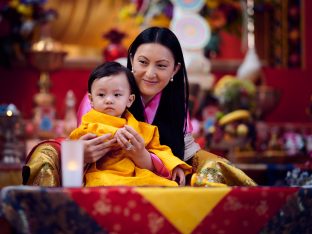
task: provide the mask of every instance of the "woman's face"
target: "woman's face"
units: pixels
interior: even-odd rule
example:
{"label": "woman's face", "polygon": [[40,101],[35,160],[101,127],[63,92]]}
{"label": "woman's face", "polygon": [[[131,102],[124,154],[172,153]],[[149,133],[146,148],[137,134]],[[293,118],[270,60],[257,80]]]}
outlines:
{"label": "woman's face", "polygon": [[164,46],[160,44],[154,43],[147,43],[139,46],[132,60],[132,68],[135,79],[140,91],[142,98],[145,104],[150,101],[154,96],[160,92],[166,87],[170,80],[176,73],[180,67],[180,63],[175,67],[175,61],[173,55],[169,49]]}

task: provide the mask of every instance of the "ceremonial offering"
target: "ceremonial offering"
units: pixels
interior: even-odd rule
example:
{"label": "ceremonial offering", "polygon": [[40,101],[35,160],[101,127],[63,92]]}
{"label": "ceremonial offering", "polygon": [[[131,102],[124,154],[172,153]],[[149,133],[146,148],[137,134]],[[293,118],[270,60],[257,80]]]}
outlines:
{"label": "ceremonial offering", "polygon": [[5,105],[0,105],[0,163],[15,163],[19,164],[23,161],[23,157],[25,157],[25,144],[23,140],[24,132],[24,126],[22,118],[20,112],[13,103],[8,105],[4,104]]}
{"label": "ceremonial offering", "polygon": [[34,99],[36,106],[34,110],[34,123],[36,128],[37,134],[40,138],[54,138],[54,124],[55,116],[54,99],[55,99],[54,95],[50,93],[51,82],[50,77],[50,72],[57,70],[63,66],[64,59],[67,53],[62,50],[61,44],[55,41],[51,37],[46,37],[37,42],[33,44],[31,52],[29,54],[30,63],[36,68],[40,71],[39,86],[39,92],[35,94]]}

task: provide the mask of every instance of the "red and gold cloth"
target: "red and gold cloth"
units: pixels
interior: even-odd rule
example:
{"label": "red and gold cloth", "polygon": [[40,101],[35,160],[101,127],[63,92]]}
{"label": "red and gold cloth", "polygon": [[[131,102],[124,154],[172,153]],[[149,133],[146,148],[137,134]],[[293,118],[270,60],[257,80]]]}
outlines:
{"label": "red and gold cloth", "polygon": [[251,233],[309,233],[312,229],[312,188],[288,187],[240,187],[206,188],[184,187],[175,188],[165,187],[107,187],[74,189],[52,188],[42,188],[31,186],[13,186],[2,189],[2,203],[4,217],[20,232],[29,233],[40,233],[47,229],[51,232],[57,231],[61,233],[74,233],[78,230],[82,233]]}

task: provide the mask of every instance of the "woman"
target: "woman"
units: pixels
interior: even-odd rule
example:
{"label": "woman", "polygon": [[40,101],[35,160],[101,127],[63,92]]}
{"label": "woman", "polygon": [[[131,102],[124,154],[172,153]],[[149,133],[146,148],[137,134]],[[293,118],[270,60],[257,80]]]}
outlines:
{"label": "woman", "polygon": [[[128,110],[133,103],[136,97],[141,98],[133,75],[126,67],[117,62],[107,62],[95,68],[89,77],[88,86],[88,94],[92,109],[83,116],[81,125],[72,131],[69,137],[71,139],[76,140],[87,133],[94,133],[99,136],[105,133],[111,133],[116,140],[115,144],[119,149],[112,151],[100,160],[90,165],[86,171],[85,176],[85,187],[102,186],[122,185],[143,186],[151,185],[166,186],[172,186],[185,185],[185,173],[189,174],[193,171],[190,166],[180,159],[176,157],[168,146],[161,145],[159,141],[159,135],[157,127],[146,123],[137,121],[134,117]],[[154,169],[159,159],[161,163],[168,171],[167,175],[161,174]],[[176,177],[172,170],[183,174],[177,181],[172,181],[170,175]],[[130,139],[123,132],[131,134],[134,137]]]}
{"label": "woman", "polygon": [[[133,73],[141,95],[141,99],[137,98],[130,110],[137,119],[158,126],[160,134],[160,140],[161,144],[168,145],[176,156],[192,164],[194,172],[206,178],[210,178],[205,185],[256,185],[253,181],[240,170],[232,166],[224,159],[201,149],[195,142],[191,134],[192,128],[188,115],[188,80],[182,50],[179,41],[172,31],[166,28],[153,27],[147,29],[140,33],[130,46],[128,52],[127,66]],[[79,138],[85,142],[85,162],[89,163],[97,161],[107,153],[111,148],[113,143],[109,139],[111,135],[105,135],[98,137],[91,134],[87,134]],[[78,112],[78,118],[91,108],[83,104]],[[193,176],[192,184],[201,185],[202,181]]]}

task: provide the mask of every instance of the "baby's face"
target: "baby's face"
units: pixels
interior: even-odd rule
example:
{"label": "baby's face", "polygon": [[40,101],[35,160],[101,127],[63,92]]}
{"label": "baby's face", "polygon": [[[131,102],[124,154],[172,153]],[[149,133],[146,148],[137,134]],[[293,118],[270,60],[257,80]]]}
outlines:
{"label": "baby's face", "polygon": [[93,108],[98,111],[103,113],[117,117],[121,116],[127,107],[130,107],[134,99],[134,95],[130,91],[130,86],[126,76],[124,73],[114,75],[100,78],[94,81],[91,87],[91,95],[89,94],[90,101]]}

